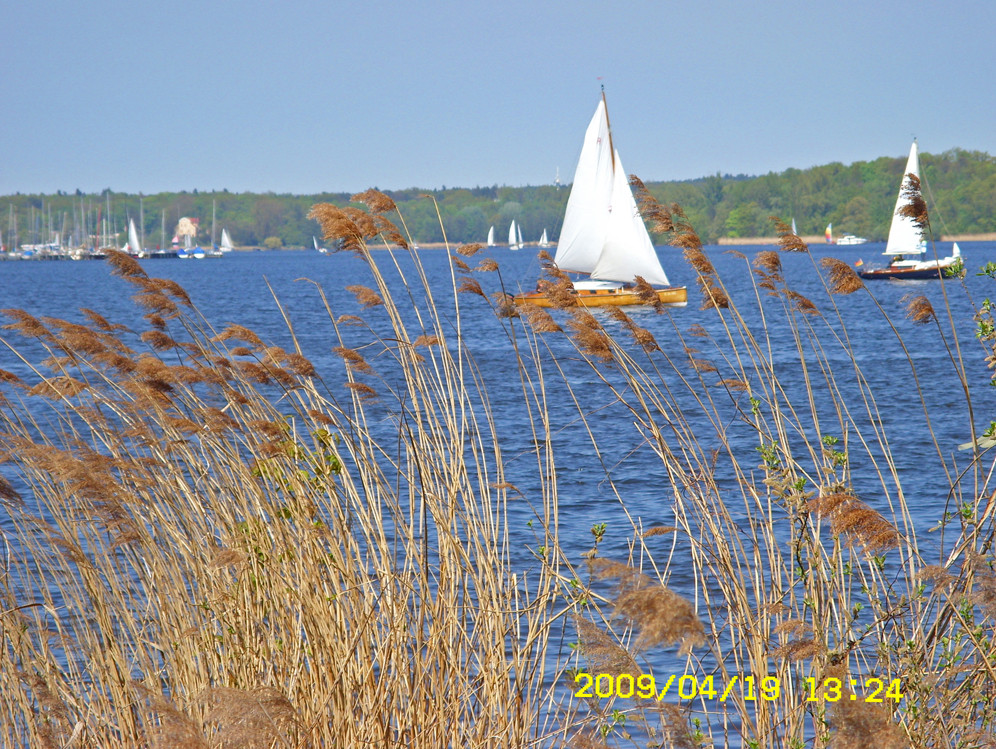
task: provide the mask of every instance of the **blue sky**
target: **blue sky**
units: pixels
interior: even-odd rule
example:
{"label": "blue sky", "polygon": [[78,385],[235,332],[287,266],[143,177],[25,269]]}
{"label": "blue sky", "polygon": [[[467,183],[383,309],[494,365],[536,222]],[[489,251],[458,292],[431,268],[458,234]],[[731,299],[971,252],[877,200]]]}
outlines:
{"label": "blue sky", "polygon": [[3,3],[0,17],[0,194],[111,189],[148,193],[186,189],[306,193],[420,187],[539,184],[571,180],[584,129],[605,83],[615,142],[628,170],[647,180],[687,179],[720,172],[753,174],[906,154],[914,134],[928,153],[959,147],[996,154],[996,101],[992,36],[996,28],[996,3],[851,0],[830,3],[701,0],[680,2],[567,0],[302,2],[145,2],[36,0]]}

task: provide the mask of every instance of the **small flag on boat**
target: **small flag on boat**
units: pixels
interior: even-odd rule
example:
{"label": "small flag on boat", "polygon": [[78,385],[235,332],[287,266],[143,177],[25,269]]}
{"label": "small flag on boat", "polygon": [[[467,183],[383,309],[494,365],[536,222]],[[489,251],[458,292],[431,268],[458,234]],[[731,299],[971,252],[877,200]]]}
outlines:
{"label": "small flag on boat", "polygon": [[863,260],[860,259],[856,261],[855,266],[858,267],[862,266],[863,264]]}

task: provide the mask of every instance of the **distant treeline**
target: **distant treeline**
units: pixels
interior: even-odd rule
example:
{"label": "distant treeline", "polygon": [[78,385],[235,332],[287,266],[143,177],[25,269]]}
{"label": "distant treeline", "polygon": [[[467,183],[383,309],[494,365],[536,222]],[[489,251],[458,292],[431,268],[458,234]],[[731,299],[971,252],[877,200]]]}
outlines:
{"label": "distant treeline", "polygon": [[[135,220],[148,248],[170,243],[181,216],[199,219],[198,243],[205,244],[219,240],[222,228],[227,228],[237,246],[310,247],[319,225],[306,217],[313,203],[348,204],[350,196],[345,193],[302,195],[186,191],[142,196],[112,192],[109,188],[100,194],[60,193],[53,195],[13,195],[0,198],[0,222],[4,245],[51,242],[57,233],[62,243],[80,244],[84,237],[100,237],[105,226],[116,235],[114,242],[124,245],[128,220]],[[821,234],[828,223],[834,223],[835,233],[848,232],[873,239],[886,238],[906,156],[843,165],[839,163],[754,177],[713,176],[688,181],[647,183],[652,194],[660,201],[680,204],[703,239],[711,243],[721,237],[751,237],[772,235],[771,214],[796,223],[800,234]],[[443,237],[431,196],[437,201],[450,242],[485,241],[490,226],[494,226],[498,243],[505,241],[511,220],[520,224],[525,242],[536,242],[545,228],[552,241],[558,237],[570,187],[549,186],[384,190],[397,202],[414,240],[421,243],[441,242]],[[987,153],[954,149],[938,155],[921,154],[921,167],[935,235],[996,232],[996,159]]]}

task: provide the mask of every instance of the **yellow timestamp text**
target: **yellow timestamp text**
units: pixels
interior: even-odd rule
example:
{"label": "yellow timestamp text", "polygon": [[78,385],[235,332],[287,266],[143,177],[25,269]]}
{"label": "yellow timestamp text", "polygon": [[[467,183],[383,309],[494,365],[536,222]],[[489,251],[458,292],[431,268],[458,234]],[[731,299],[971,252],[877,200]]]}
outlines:
{"label": "yellow timestamp text", "polygon": [[[669,695],[685,700],[700,698],[723,701],[737,696],[746,701],[776,701],[784,695],[779,677],[767,676],[756,679],[752,676],[734,676],[725,684],[716,685],[713,676],[698,677],[694,675],[672,675],[665,681],[658,681],[652,674],[618,674],[577,672],[573,681],[581,686],[575,692],[575,696],[604,698],[613,697],[663,700]],[[903,697],[900,679],[886,680],[874,677],[867,677],[860,680],[830,677],[821,680],[810,677],[802,679],[803,695],[806,702],[835,702],[843,700],[877,703],[892,700],[898,703]]]}

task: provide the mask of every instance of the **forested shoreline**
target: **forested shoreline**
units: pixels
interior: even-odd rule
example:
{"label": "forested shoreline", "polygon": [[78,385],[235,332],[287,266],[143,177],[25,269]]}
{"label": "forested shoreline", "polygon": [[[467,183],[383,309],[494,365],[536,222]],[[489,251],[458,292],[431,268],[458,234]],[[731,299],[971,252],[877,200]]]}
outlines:
{"label": "forested shoreline", "polygon": [[[222,228],[227,228],[237,246],[310,247],[319,230],[316,222],[306,217],[312,205],[319,202],[349,204],[350,193],[298,195],[266,193],[233,193],[226,190],[165,192],[145,196],[115,192],[110,187],[100,193],[64,192],[48,195],[10,195],[0,198],[0,227],[4,245],[53,242],[57,236],[61,244],[74,244],[110,231],[114,242],[122,244],[129,219],[135,220],[148,248],[171,243],[180,217],[198,218],[198,243],[218,242]],[[660,201],[680,204],[705,242],[714,242],[724,237],[749,238],[773,234],[769,215],[796,220],[800,235],[820,234],[831,221],[837,233],[850,232],[873,240],[886,238],[906,155],[844,165],[837,163],[758,176],[717,175],[679,182],[647,182],[650,192]],[[570,186],[543,185],[519,187],[498,186],[465,188],[383,190],[397,202],[414,240],[426,244],[444,240],[435,209],[437,204],[450,242],[484,241],[491,225],[501,243],[513,218],[521,227],[526,242],[536,242],[544,230],[557,241]],[[934,234],[975,234],[996,231],[996,158],[984,152],[953,149],[940,154],[921,153],[921,163]]]}

